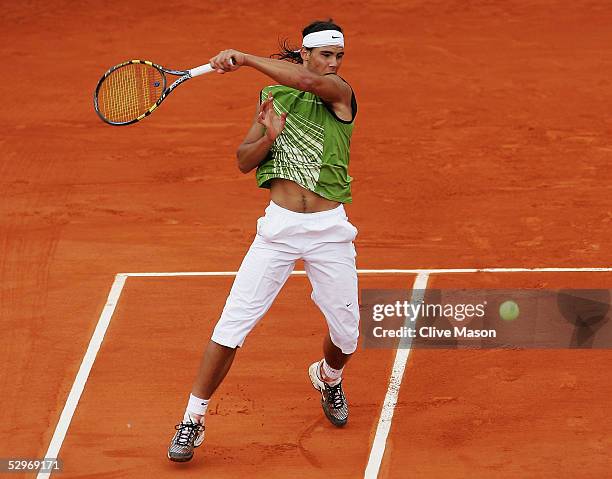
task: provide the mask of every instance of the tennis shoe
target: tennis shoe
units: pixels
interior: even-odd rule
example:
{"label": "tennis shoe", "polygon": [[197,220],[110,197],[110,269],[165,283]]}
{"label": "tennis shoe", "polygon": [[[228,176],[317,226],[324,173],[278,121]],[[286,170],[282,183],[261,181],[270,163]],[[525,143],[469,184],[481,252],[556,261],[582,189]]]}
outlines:
{"label": "tennis shoe", "polygon": [[205,434],[205,429],[204,425],[188,416],[180,423],[175,426],[176,432],[173,437],[169,446],[167,456],[171,461],[180,462],[186,462],[192,459],[194,453],[194,449],[202,444]]}
{"label": "tennis shoe", "polygon": [[310,366],[308,371],[313,387],[321,393],[321,404],[325,415],[332,424],[339,427],[344,426],[348,420],[348,404],[342,388],[342,380],[333,386],[323,381],[320,376],[320,370],[321,362],[319,361],[314,363]]}

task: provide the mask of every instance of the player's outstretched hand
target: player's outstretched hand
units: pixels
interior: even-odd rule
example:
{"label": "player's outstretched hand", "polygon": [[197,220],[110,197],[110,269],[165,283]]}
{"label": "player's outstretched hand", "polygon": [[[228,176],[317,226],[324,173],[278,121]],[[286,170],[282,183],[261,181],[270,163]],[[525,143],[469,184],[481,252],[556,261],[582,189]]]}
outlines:
{"label": "player's outstretched hand", "polygon": [[272,142],[280,135],[285,125],[287,113],[282,113],[279,117],[274,110],[273,96],[269,92],[267,99],[262,102],[259,109],[258,122],[266,128],[266,135]]}
{"label": "player's outstretched hand", "polygon": [[244,64],[245,58],[246,55],[242,52],[231,49],[220,51],[216,56],[215,56],[210,59],[209,63],[217,72],[221,74],[234,71]]}

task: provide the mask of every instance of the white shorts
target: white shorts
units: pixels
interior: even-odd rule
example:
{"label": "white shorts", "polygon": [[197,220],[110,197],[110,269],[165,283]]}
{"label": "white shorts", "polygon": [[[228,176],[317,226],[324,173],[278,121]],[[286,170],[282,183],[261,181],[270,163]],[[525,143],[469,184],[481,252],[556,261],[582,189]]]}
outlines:
{"label": "white shorts", "polygon": [[213,332],[212,340],[221,345],[233,348],[242,346],[246,337],[268,310],[293,269],[296,260],[303,258],[306,272],[312,286],[311,297],[326,318],[332,342],[346,354],[351,354],[356,350],[359,330],[358,284],[353,241],[358,230],[349,222],[342,205],[332,210],[314,213],[298,213],[283,208],[271,202],[265,211],[265,216],[258,219],[256,236],[240,267],[220,318]]}

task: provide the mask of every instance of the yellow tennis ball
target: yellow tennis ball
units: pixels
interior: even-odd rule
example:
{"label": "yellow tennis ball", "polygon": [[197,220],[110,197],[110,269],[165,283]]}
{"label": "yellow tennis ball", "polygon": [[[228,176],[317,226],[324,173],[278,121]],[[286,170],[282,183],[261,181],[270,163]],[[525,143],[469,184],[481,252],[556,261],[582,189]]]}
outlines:
{"label": "yellow tennis ball", "polygon": [[520,311],[518,304],[513,301],[509,300],[502,303],[499,308],[499,314],[502,319],[507,321],[511,321],[516,319],[519,315]]}

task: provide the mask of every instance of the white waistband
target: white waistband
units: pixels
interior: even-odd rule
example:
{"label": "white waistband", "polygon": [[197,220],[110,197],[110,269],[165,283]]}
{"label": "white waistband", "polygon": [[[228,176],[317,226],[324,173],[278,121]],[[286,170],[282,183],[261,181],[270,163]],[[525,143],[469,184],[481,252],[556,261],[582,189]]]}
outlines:
{"label": "white waistband", "polygon": [[345,209],[343,204],[341,204],[335,208],[323,211],[310,213],[304,213],[292,211],[282,207],[271,201],[266,209],[266,213],[269,213],[307,221],[336,216],[346,217]]}

